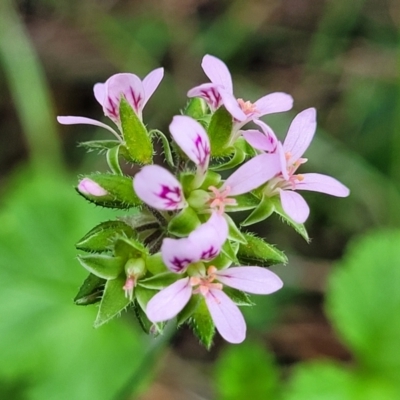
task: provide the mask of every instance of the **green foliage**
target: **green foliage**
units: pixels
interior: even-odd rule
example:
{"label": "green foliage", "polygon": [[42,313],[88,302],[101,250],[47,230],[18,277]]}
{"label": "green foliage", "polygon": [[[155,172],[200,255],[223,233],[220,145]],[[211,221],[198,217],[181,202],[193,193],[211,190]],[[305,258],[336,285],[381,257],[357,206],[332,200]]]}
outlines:
{"label": "green foliage", "polygon": [[[24,399],[30,400],[55,398],[60,399],[86,400],[90,398],[103,399],[113,398],[140,364],[145,348],[140,335],[121,319],[99,330],[92,330],[95,308],[77,308],[71,300],[76,290],[77,282],[84,278],[84,271],[74,259],[74,241],[92,226],[99,222],[100,211],[84,203],[69,189],[70,183],[59,176],[55,179],[45,175],[33,176],[25,170],[10,184],[11,188],[3,200],[4,206],[1,213],[2,228],[0,232],[0,313],[2,317],[0,323],[0,351],[2,358],[0,369],[0,381],[7,379],[25,390]],[[12,398],[3,393],[0,386],[0,398]]]}
{"label": "green foliage", "polygon": [[400,335],[400,292],[399,288],[400,278],[400,232],[396,231],[388,232],[375,232],[354,243],[344,259],[338,266],[331,278],[330,283],[327,310],[343,339],[354,352],[361,368],[397,379],[400,375],[400,353],[398,349],[398,339]]}
{"label": "green foliage", "polygon": [[219,400],[237,400],[250,399],[255,400],[278,399],[279,387],[279,375],[271,355],[259,344],[250,341],[243,344],[228,348],[221,356],[216,367],[216,378],[215,382]]}
{"label": "green foliage", "polygon": [[215,333],[215,327],[210,314],[207,307],[204,297],[201,296],[197,305],[189,321],[193,331],[204,346],[208,349],[212,346],[213,340]]}
{"label": "green foliage", "polygon": [[194,229],[200,225],[200,221],[198,217],[196,212],[190,207],[186,207],[178,213],[169,221],[168,228],[168,232],[179,237],[184,237],[189,235]]}

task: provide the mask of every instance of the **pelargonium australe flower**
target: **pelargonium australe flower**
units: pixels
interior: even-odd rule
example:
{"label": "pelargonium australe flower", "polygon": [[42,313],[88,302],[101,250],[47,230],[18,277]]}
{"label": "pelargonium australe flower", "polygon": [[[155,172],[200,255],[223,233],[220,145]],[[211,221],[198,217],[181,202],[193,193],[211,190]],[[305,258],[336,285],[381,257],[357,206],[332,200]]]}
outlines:
{"label": "pelargonium australe flower", "polygon": [[260,121],[257,122],[262,129],[263,133],[256,131],[247,131],[243,133],[244,138],[255,148],[259,150],[276,152],[279,156],[281,165],[281,170],[279,174],[268,182],[264,190],[265,195],[272,197],[276,195],[280,196],[282,206],[287,215],[296,222],[303,223],[308,217],[310,209],[302,196],[294,191],[303,190],[320,192],[339,197],[345,197],[349,195],[349,189],[337,180],[329,176],[316,173],[295,174],[300,165],[306,163],[307,159],[301,157],[309,146],[316,130],[316,110],[312,107],[299,113],[293,120],[290,126],[286,137],[282,145],[268,126]]}
{"label": "pelargonium australe flower", "polygon": [[178,239],[164,239],[161,252],[165,264],[172,272],[184,274],[191,265],[195,265],[188,276],[178,280],[152,297],[147,305],[146,313],[151,322],[159,322],[168,320],[175,317],[185,306],[193,295],[199,294],[203,296],[213,321],[218,331],[224,339],[232,343],[240,343],[245,339],[246,331],[246,323],[238,307],[223,290],[224,285],[253,294],[270,294],[280,289],[284,285],[277,275],[266,269],[254,266],[238,267],[232,267],[220,270],[211,265],[206,268],[202,262],[210,262],[219,254],[228,234],[228,227],[224,217],[214,212],[208,221],[197,228],[186,238]]}
{"label": "pelargonium australe flower", "polygon": [[[227,197],[247,193],[263,184],[276,175],[280,169],[278,154],[260,154],[239,167],[223,184],[221,188],[209,187],[212,192],[209,197],[211,208],[216,207],[222,213],[226,204],[235,204]],[[149,165],[144,167],[136,175],[134,179],[134,190],[140,199],[153,208],[161,210],[178,210],[186,207],[187,203],[183,193],[182,185],[174,175],[164,168],[156,165]],[[193,187],[196,188],[200,186],[207,171],[210,157],[210,145],[208,136],[202,125],[188,116],[175,116],[170,126],[170,131],[173,138],[187,156],[197,167],[197,173]]]}
{"label": "pelargonium australe flower", "polygon": [[[136,74],[126,73],[121,73],[113,75],[104,83],[98,83],[94,85],[94,96],[103,108],[104,114],[108,117],[120,128],[119,105],[123,95],[141,120],[142,118],[142,111],[147,102],[157,88],[163,77],[163,68],[159,68],[150,72],[142,81]],[[119,133],[111,127],[99,121],[84,117],[74,116],[59,116],[57,119],[59,123],[66,125],[79,124],[87,124],[102,127],[110,131],[121,141],[121,137]]]}
{"label": "pelargonium australe flower", "polygon": [[213,112],[223,104],[228,111],[237,122],[236,130],[248,122],[267,114],[282,112],[290,110],[293,105],[293,99],[289,94],[278,92],[264,96],[253,103],[240,99],[236,99],[233,93],[233,89],[232,78],[228,68],[220,59],[210,55],[205,55],[201,63],[203,70],[211,82],[203,84],[189,90],[188,97],[202,97],[208,104]]}

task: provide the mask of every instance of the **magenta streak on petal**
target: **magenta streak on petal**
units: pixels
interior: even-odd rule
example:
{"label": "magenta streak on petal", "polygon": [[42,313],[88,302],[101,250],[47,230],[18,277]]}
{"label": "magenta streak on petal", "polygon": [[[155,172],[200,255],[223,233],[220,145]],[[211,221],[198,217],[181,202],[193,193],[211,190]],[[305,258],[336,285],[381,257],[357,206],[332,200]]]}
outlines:
{"label": "magenta streak on petal", "polygon": [[187,258],[179,259],[178,257],[174,257],[171,261],[170,259],[170,263],[174,266],[173,271],[178,273],[184,270],[193,260]]}
{"label": "magenta streak on petal", "polygon": [[202,136],[198,134],[197,133],[197,137],[194,143],[197,151],[196,155],[198,160],[201,167],[204,168],[206,165],[208,157],[210,154],[210,149],[208,145],[203,140]]}
{"label": "magenta streak on petal", "polygon": [[178,206],[182,199],[181,190],[179,187],[175,187],[171,188],[171,187],[165,185],[161,185],[161,192],[157,195],[161,198],[165,200],[165,206],[168,208],[175,208]]}
{"label": "magenta streak on petal", "polygon": [[214,109],[218,108],[222,101],[222,99],[220,93],[213,87],[207,90],[201,90],[201,93],[204,97],[210,104]]}
{"label": "magenta streak on petal", "polygon": [[209,249],[205,251],[202,252],[201,255],[200,259],[205,260],[209,260],[215,258],[218,254],[218,249],[214,248],[215,247],[211,245]]}
{"label": "magenta streak on petal", "polygon": [[142,99],[141,94],[140,96],[140,92],[137,97],[136,97],[135,93],[131,87],[130,88],[130,93],[132,97],[133,103],[134,108],[137,113],[139,112],[140,108],[139,106]]}
{"label": "magenta streak on petal", "polygon": [[[107,110],[111,116],[112,115],[114,118],[118,119],[118,111],[116,105],[112,99],[110,98],[112,97],[108,97],[108,105]],[[110,107],[111,105],[111,109]]]}

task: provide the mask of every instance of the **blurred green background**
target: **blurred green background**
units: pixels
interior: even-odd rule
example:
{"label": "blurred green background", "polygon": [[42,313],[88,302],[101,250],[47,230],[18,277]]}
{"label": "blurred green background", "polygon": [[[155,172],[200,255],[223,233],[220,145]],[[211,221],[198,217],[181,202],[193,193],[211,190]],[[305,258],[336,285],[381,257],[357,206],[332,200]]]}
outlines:
{"label": "blurred green background", "polygon": [[[145,400],[246,399],[400,399],[400,389],[395,382],[400,375],[400,349],[395,339],[400,336],[400,262],[398,229],[400,220],[400,72],[399,53],[400,3],[396,0],[249,0],[245,1],[179,0],[144,1],[102,0],[1,0],[0,5],[0,312],[0,399],[135,399]],[[255,298],[258,307],[245,311],[249,330],[247,343],[236,347],[217,340],[210,352],[205,351],[189,331],[182,329],[170,339],[153,340],[141,334],[129,313],[96,331],[91,326],[97,309],[74,306],[72,300],[85,274],[75,259],[74,243],[95,224],[112,217],[113,213],[85,203],[74,191],[77,173],[107,170],[105,160],[76,147],[77,142],[95,138],[107,138],[107,132],[90,126],[57,126],[55,115],[79,115],[100,119],[103,113],[93,96],[92,87],[117,72],[132,72],[142,77],[155,67],[164,66],[166,77],[144,111],[146,125],[166,131],[171,118],[185,105],[187,90],[206,81],[200,66],[203,55],[209,53],[224,60],[232,72],[236,96],[254,100],[269,92],[282,91],[292,94],[295,101],[292,112],[265,118],[282,140],[294,115],[307,107],[317,107],[319,130],[306,155],[310,160],[302,170],[331,174],[351,188],[351,197],[342,200],[315,193],[305,193],[312,212],[306,224],[312,241],[308,244],[275,216],[255,227],[258,233],[287,252],[290,264],[274,268],[286,283],[284,289],[271,297]]]}

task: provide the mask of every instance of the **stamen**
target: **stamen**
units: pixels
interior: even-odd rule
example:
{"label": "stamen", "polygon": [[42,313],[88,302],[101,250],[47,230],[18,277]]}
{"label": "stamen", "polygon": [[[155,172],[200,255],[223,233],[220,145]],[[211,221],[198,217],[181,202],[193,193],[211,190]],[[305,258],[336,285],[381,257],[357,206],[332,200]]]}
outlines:
{"label": "stamen", "polygon": [[253,113],[257,112],[257,108],[255,104],[254,104],[249,101],[244,101],[244,100],[240,98],[238,99],[237,100],[239,105],[243,112],[247,115],[253,114]]}
{"label": "stamen", "polygon": [[231,188],[227,185],[226,189],[220,192],[220,190],[213,186],[210,186],[208,189],[213,192],[209,201],[209,206],[213,209],[217,209],[218,214],[220,215],[224,214],[225,206],[230,205],[237,205],[237,203],[235,199],[231,198],[227,198],[230,192]]}
{"label": "stamen", "polygon": [[136,281],[134,276],[128,276],[126,280],[125,284],[122,289],[125,291],[125,297],[132,301],[134,288],[136,285]]}

